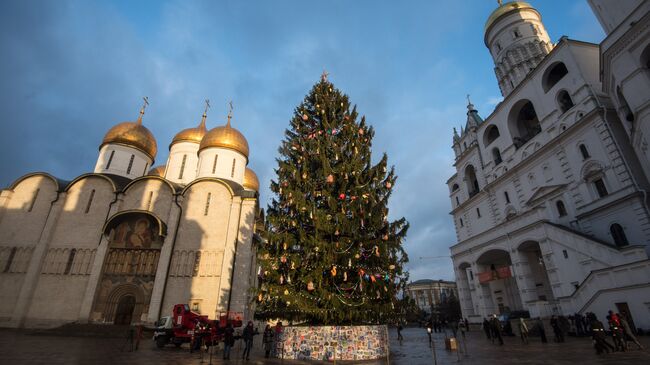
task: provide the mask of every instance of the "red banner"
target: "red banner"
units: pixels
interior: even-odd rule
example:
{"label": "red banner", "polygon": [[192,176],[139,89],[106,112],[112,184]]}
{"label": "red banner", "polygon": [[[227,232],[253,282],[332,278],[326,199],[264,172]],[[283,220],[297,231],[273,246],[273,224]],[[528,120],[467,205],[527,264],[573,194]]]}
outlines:
{"label": "red banner", "polygon": [[478,274],[479,282],[482,284],[491,281],[495,280],[508,278],[513,277],[509,266],[504,267],[496,268],[496,270],[487,271]]}

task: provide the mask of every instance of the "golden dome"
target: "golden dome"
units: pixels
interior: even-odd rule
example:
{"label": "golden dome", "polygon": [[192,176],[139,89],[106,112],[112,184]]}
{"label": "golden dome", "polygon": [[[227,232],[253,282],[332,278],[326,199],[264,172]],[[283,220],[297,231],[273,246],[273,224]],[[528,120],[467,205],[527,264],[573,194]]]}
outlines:
{"label": "golden dome", "polygon": [[243,183],[243,187],[250,190],[259,191],[259,181],[257,176],[254,171],[249,168],[246,168],[245,171]]}
{"label": "golden dome", "polygon": [[197,127],[185,129],[175,135],[170,145],[170,147],[176,143],[181,142],[186,142],[201,143],[201,142],[207,131],[205,123],[207,115],[204,113],[202,117],[201,123]]}
{"label": "golden dome", "polygon": [[165,166],[163,165],[159,165],[161,166],[158,166],[151,168],[147,174],[149,176],[155,176],[164,177],[165,170]]}
{"label": "golden dome", "polygon": [[106,134],[100,146],[100,150],[105,144],[113,143],[126,145],[137,149],[148,155],[152,160],[155,159],[157,151],[157,143],[152,133],[145,127],[141,123],[141,119],[138,119],[138,122],[126,122],[120,123],[111,128]]}
{"label": "golden dome", "polygon": [[200,145],[199,152],[205,148],[216,147],[231,149],[243,154],[247,159],[249,154],[249,147],[246,139],[238,130],[231,127],[229,120],[225,126],[220,126],[212,129],[207,132],[201,141]]}
{"label": "golden dome", "polygon": [[486,34],[491,26],[495,23],[497,19],[507,14],[524,9],[531,9],[535,10],[531,5],[526,2],[520,1],[511,1],[513,2],[508,2],[500,6],[492,12],[487,21],[484,29]]}

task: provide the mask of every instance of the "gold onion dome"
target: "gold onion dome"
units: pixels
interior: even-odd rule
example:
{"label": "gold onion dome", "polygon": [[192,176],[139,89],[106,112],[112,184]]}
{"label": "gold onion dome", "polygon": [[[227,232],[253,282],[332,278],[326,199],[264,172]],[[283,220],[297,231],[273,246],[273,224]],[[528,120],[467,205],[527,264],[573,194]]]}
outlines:
{"label": "gold onion dome", "polygon": [[144,97],[145,103],[141,109],[140,114],[136,122],[123,122],[116,125],[107,132],[100,146],[100,150],[105,144],[120,144],[135,148],[146,154],[154,161],[157,151],[157,143],[152,133],[147,128],[142,125],[142,119],[146,105],[148,105],[148,99]]}
{"label": "gold onion dome", "polygon": [[512,12],[518,11],[524,9],[531,9],[535,10],[529,3],[521,1],[512,1],[501,5],[496,9],[492,13],[489,17],[485,25],[485,33],[487,33],[490,27],[501,17]]}
{"label": "gold onion dome", "polygon": [[231,149],[243,154],[247,159],[249,155],[249,146],[247,141],[243,135],[236,129],[231,127],[229,119],[225,126],[220,126],[212,129],[207,132],[201,141],[199,151],[200,151],[206,148],[217,147]]}
{"label": "gold onion dome", "polygon": [[192,128],[188,128],[183,130],[176,134],[171,143],[169,148],[176,143],[183,142],[201,143],[203,138],[207,132],[206,123],[207,113],[207,108],[203,115],[199,126]]}
{"label": "gold onion dome", "polygon": [[249,168],[246,168],[245,171],[243,183],[243,187],[250,190],[259,191],[259,181],[257,176],[254,171]]}
{"label": "gold onion dome", "polygon": [[161,165],[159,166],[154,167],[146,174],[149,176],[153,176],[164,177],[165,170],[165,166]]}

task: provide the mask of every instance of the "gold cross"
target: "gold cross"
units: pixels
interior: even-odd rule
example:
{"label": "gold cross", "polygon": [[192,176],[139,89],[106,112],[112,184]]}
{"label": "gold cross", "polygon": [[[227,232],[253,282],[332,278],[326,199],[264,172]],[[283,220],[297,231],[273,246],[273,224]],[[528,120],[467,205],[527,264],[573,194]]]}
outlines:
{"label": "gold cross", "polygon": [[502,6],[503,2],[502,0],[497,0],[499,6]]}
{"label": "gold cross", "polygon": [[207,110],[210,108],[209,99],[205,99],[205,107],[204,114],[207,114]]}
{"label": "gold cross", "polygon": [[140,111],[140,114],[137,121],[140,125],[142,122],[142,118],[145,113],[145,110],[148,105],[149,105],[148,98],[147,96],[144,96],[143,99],[144,102],[142,107]]}
{"label": "gold cross", "polygon": [[232,117],[233,107],[234,109],[233,104],[232,100],[230,101],[229,102],[229,112],[227,118],[228,118],[227,125],[230,126],[230,122]]}

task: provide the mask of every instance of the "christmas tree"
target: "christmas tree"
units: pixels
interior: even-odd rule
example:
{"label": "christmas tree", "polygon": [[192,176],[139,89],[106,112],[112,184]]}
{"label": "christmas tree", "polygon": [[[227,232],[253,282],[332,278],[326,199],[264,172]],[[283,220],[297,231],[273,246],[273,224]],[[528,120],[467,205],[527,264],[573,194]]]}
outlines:
{"label": "christmas tree", "polygon": [[396,315],[396,297],[406,283],[407,274],[402,267],[408,259],[401,245],[408,228],[408,222],[403,218],[389,223],[387,203],[396,180],[393,168],[387,169],[386,153],[375,166],[371,161],[371,144],[374,133],[373,128],[367,125],[363,116],[357,122],[356,106],[351,107],[348,96],[336,89],[324,73],[320,80],[296,109],[279,150],[277,177],[270,185],[275,197],[268,208],[265,243],[258,250],[260,287],[255,294],[257,302],[257,317],[261,319],[278,318],[315,325],[381,323],[394,319]]}

